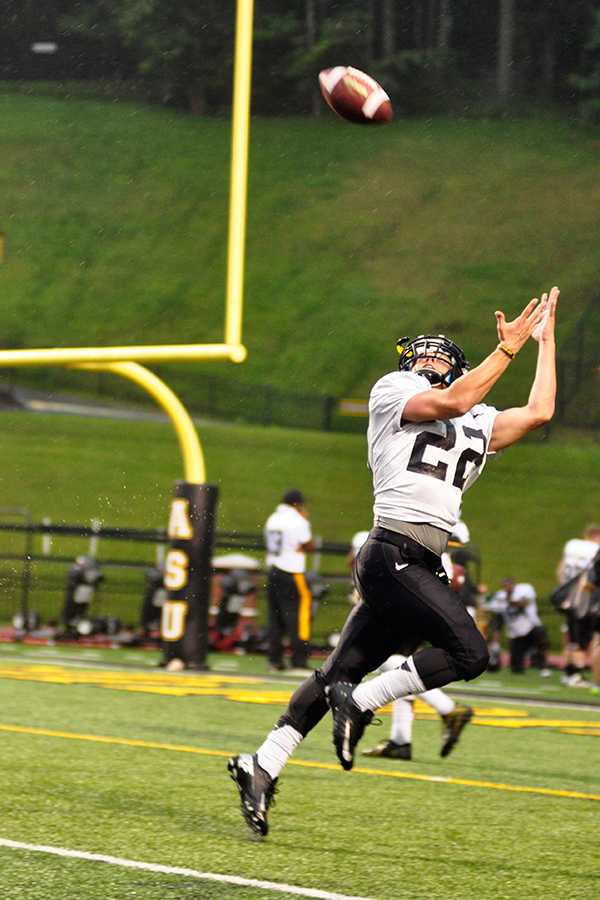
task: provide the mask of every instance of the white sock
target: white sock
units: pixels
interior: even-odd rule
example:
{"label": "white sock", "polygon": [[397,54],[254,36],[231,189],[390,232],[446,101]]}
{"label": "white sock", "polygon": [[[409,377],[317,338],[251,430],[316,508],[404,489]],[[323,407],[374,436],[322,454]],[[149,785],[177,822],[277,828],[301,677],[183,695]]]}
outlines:
{"label": "white sock", "polygon": [[454,710],[456,704],[449,696],[439,689],[432,689],[422,693],[419,698],[430,706],[441,716],[445,716]]}
{"label": "white sock", "polygon": [[400,698],[394,701],[392,709],[392,721],[390,735],[390,740],[399,745],[407,744],[411,744],[412,740],[412,725],[414,717],[413,708],[413,702],[404,698]]}
{"label": "white sock", "polygon": [[281,727],[277,727],[272,730],[256,752],[258,763],[272,778],[277,778],[289,758],[304,736],[290,725],[286,725]]}
{"label": "white sock", "polygon": [[399,654],[392,655],[379,667],[378,672],[383,672],[398,668],[406,661],[407,657]]}
{"label": "white sock", "polygon": [[374,711],[401,697],[411,694],[425,692],[425,687],[415,668],[412,656],[399,668],[384,672],[370,680],[360,684],[353,690],[352,699],[356,706],[363,711],[369,710]]}

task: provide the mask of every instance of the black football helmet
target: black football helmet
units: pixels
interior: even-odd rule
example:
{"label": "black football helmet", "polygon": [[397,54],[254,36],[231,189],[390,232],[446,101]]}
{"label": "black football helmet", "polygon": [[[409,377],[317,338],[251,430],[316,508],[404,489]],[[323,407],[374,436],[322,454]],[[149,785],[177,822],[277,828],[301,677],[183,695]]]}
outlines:
{"label": "black football helmet", "polygon": [[446,387],[469,370],[470,366],[463,351],[451,340],[443,335],[420,335],[415,338],[403,337],[397,341],[396,348],[399,355],[399,361],[398,366],[400,371],[410,371],[418,357],[424,356],[438,358],[448,362],[451,366],[450,370],[444,375],[432,369],[424,368],[419,370],[419,374],[427,378],[432,385],[442,384]]}

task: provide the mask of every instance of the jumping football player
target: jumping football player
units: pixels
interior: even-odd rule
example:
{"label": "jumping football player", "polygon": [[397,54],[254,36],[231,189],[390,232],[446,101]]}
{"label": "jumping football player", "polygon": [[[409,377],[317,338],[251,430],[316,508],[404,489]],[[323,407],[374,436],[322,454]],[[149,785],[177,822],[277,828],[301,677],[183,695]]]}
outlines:
{"label": "jumping football player", "polygon": [[[369,404],[368,455],[374,486],[374,527],[358,555],[355,576],[362,601],[351,610],[337,645],[324,664],[294,692],[286,711],[254,755],[244,753],[229,759],[228,771],[238,787],[243,817],[251,830],[261,836],[268,833],[267,815],[279,774],[295,748],[331,707],[334,745],[343,769],[352,769],[355,747],[377,709],[401,697],[440,687],[453,681],[474,679],[485,670],[489,658],[486,643],[463,605],[438,575],[447,540],[460,514],[462,494],[479,477],[488,455],[511,445],[552,418],[555,403],[556,381],[554,330],[558,288],[554,287],[549,294],[532,300],[514,320],[508,323],[502,311],[495,312],[499,345],[471,371],[462,349],[443,335],[427,335],[399,342],[399,370],[382,377],[372,389]],[[527,404],[500,412],[482,402],[531,336],[538,342],[537,365]],[[425,642],[432,645],[416,651],[399,667],[359,683],[400,647],[418,648]]]}

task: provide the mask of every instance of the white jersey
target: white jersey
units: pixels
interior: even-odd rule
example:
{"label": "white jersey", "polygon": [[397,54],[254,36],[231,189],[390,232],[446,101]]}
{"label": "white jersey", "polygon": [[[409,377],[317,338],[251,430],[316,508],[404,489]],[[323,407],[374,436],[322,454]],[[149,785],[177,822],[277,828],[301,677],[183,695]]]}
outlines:
{"label": "white jersey", "polygon": [[598,542],[582,539],[573,539],[566,542],[564,548],[560,568],[560,579],[561,583],[565,583],[583,572],[588,568],[596,554],[600,549]]}
{"label": "white jersey", "polygon": [[486,605],[487,609],[502,615],[506,626],[509,640],[527,635],[533,628],[542,625],[537,610],[535,587],[528,583],[515,583],[511,595],[511,600],[516,601],[527,600],[525,607],[519,607],[509,602],[506,590],[499,590]]}
{"label": "white jersey", "polygon": [[311,529],[308,520],[296,509],[292,506],[283,503],[278,505],[275,511],[267,520],[264,531],[267,552],[266,561],[267,567],[274,566],[288,573],[304,573],[306,566],[306,554],[298,548],[311,540]]}
{"label": "white jersey", "polygon": [[468,544],[470,541],[470,531],[466,523],[459,519],[455,525],[450,536],[450,540],[463,544]]}
{"label": "white jersey", "polygon": [[353,556],[356,557],[360,549],[367,539],[370,531],[363,530],[355,533],[351,541],[351,545]]}
{"label": "white jersey", "polygon": [[373,474],[375,519],[382,516],[412,523],[427,523],[451,533],[459,518],[463,493],[475,482],[484,467],[494,421],[498,411],[490,406],[479,403],[464,415],[453,419],[414,423],[402,421],[404,407],[412,396],[430,389],[431,385],[425,377],[414,372],[391,372],[379,380],[372,389],[369,401],[368,452],[369,465]]}

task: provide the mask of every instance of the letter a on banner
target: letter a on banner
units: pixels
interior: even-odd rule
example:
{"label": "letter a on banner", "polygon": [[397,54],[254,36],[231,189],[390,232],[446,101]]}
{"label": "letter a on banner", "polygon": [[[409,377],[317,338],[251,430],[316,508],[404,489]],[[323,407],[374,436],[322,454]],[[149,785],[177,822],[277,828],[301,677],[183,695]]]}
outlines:
{"label": "letter a on banner", "polygon": [[193,536],[193,529],[190,521],[189,512],[189,500],[185,498],[176,498],[172,500],[168,529],[168,536],[170,540],[191,540]]}
{"label": "letter a on banner", "polygon": [[208,614],[211,572],[218,490],[216,486],[177,482],[171,505],[168,530],[170,546],[165,562],[164,585],[168,592],[168,598],[163,607],[161,622],[161,633],[166,664],[178,658],[185,668],[206,668],[206,658],[208,650]]}

